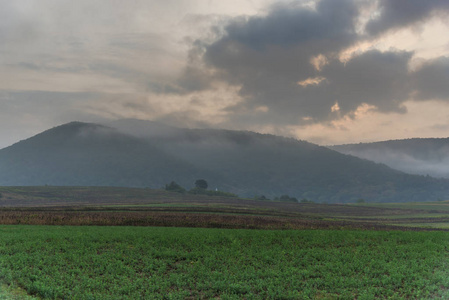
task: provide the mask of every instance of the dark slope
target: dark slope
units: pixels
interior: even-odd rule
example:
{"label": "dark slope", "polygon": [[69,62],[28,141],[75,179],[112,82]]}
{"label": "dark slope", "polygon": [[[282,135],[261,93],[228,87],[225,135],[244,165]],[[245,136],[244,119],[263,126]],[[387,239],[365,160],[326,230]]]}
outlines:
{"label": "dark slope", "polygon": [[[178,160],[163,152],[149,142],[125,135],[112,128],[99,125],[74,122],[51,129],[26,140],[22,141],[0,151],[0,185],[84,185],[131,186],[140,187],[144,186],[161,187],[169,180],[192,181],[198,176],[204,175],[194,166]],[[178,170],[173,174],[173,169]]]}
{"label": "dark slope", "polygon": [[449,198],[449,181],[410,175],[390,169],[386,166],[363,160],[303,141],[250,132],[222,130],[180,129],[147,122],[129,120],[114,125],[127,133],[112,128],[94,124],[70,123],[50,130],[0,151],[0,185],[103,185],[160,187],[173,180],[190,189],[195,179],[204,178],[209,182],[210,188],[233,192],[243,196],[265,195],[271,197],[287,194],[291,196],[317,201],[337,202],[352,201],[362,198],[368,201],[423,201]]}
{"label": "dark slope", "polygon": [[449,138],[413,138],[415,139],[395,140],[385,141],[381,142],[353,144],[333,146],[328,147],[345,154],[353,155],[362,158],[385,164],[391,167],[408,173],[426,175],[449,178]]}
{"label": "dark slope", "polygon": [[209,170],[225,180],[218,182],[210,182],[212,187],[216,187],[244,195],[264,194],[271,197],[286,193],[297,197],[329,202],[353,201],[359,198],[380,201],[411,201],[444,199],[448,197],[449,182],[408,175],[391,169],[383,165],[341,154],[307,142],[270,135],[266,135],[250,132],[204,129],[179,129],[152,122],[128,119],[115,122],[113,126],[129,134],[134,134],[158,144],[162,149],[184,161],[188,161],[204,170]]}
{"label": "dark slope", "polygon": [[[422,199],[434,199],[447,197],[449,183],[419,176],[412,176],[392,169],[386,166],[339,153],[304,141],[300,141],[269,135],[258,134],[250,132],[240,132],[220,130],[191,130],[161,142],[167,151],[185,161],[189,161],[203,169],[213,171],[226,179],[226,188],[238,194],[252,194],[246,192],[249,186],[254,194],[264,194],[271,197],[284,193],[297,197],[323,201],[337,202],[342,201],[354,201],[360,198],[379,201],[406,201]],[[175,148],[177,152],[171,152]],[[217,183],[219,187],[223,184]]]}

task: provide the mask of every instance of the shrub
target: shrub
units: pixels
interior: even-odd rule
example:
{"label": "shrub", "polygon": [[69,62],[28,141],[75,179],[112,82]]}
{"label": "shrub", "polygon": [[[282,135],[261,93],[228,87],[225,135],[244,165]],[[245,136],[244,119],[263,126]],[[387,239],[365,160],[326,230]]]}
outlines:
{"label": "shrub", "polygon": [[170,184],[166,184],[165,186],[165,190],[173,192],[181,193],[185,193],[186,191],[183,187],[176,183],[177,182],[172,181]]}
{"label": "shrub", "polygon": [[272,201],[264,195],[256,196],[258,195],[254,196],[254,200],[265,201]]}

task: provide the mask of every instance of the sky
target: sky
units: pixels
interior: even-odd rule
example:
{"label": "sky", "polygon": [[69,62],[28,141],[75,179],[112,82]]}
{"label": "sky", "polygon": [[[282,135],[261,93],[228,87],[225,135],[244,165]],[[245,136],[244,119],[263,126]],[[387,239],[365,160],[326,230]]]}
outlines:
{"label": "sky", "polygon": [[163,122],[169,125],[196,128],[210,127],[253,131],[287,136],[323,145],[366,142],[417,137],[449,137],[449,0],[299,0],[295,1],[263,0],[127,0],[0,0],[0,149],[54,126],[73,121],[104,122],[124,118],[133,118]]}

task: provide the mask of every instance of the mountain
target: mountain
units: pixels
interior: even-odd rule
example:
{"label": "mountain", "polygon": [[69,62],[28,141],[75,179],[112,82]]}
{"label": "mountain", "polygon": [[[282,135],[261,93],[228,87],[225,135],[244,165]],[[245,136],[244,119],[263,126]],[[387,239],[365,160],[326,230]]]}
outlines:
{"label": "mountain", "polygon": [[62,125],[0,150],[0,185],[45,185],[122,186],[159,188],[173,180],[187,188],[191,188],[195,180],[202,178],[207,180],[210,188],[231,192],[243,196],[263,195],[270,197],[286,194],[299,199],[304,198],[315,201],[336,202],[354,201],[360,198],[370,201],[423,201],[449,198],[449,181],[429,177],[410,175],[370,161],[339,153],[330,149],[303,141],[271,135],[244,131],[175,128],[152,122],[133,120],[122,120],[105,125],[74,122]]}
{"label": "mountain", "polygon": [[[173,180],[184,182],[184,178],[190,175],[192,179],[205,174],[199,173],[196,167],[180,160],[162,151],[157,147],[146,141],[121,133],[115,129],[101,125],[76,122],[72,122],[46,131],[31,138],[0,150],[0,185],[75,185],[98,186],[120,186],[141,187],[150,185],[154,187],[162,187],[167,182]],[[171,171],[176,169],[176,175]]]}
{"label": "mountain", "polygon": [[157,122],[153,121],[134,119],[119,119],[103,124],[106,126],[114,128],[125,134],[131,135],[140,138],[161,138],[179,135],[183,130],[183,129],[170,126]]}
{"label": "mountain", "polygon": [[369,143],[352,144],[332,146],[329,148],[343,153],[385,164],[393,168],[407,173],[423,175],[429,175],[435,177],[440,177],[449,178],[449,138],[412,138],[414,139],[397,140]]}

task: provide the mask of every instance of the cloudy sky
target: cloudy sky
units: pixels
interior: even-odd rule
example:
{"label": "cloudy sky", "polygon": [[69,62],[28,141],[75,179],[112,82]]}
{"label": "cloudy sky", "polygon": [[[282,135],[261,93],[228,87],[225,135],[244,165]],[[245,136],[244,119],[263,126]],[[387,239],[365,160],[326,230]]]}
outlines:
{"label": "cloudy sky", "polygon": [[324,145],[417,137],[449,137],[449,0],[304,0],[290,1],[268,0],[76,0],[0,0],[0,147],[4,147],[54,126],[75,120],[99,122],[123,118],[134,118],[158,121],[177,126],[243,129],[294,137]]}

